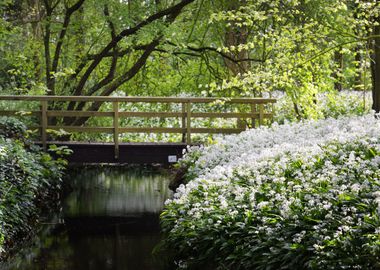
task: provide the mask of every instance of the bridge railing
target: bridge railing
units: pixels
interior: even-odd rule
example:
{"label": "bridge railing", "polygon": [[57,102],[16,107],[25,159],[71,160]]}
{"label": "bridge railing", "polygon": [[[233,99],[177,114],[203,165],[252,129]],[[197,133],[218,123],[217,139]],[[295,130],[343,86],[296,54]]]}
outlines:
{"label": "bridge railing", "polygon": [[[39,117],[39,125],[34,128],[39,128],[41,136],[42,145],[46,149],[48,141],[48,130],[63,130],[68,132],[99,133],[108,133],[113,134],[113,139],[115,147],[115,159],[119,154],[119,135],[125,133],[175,133],[182,134],[182,143],[191,144],[191,135],[197,133],[219,133],[226,134],[239,133],[247,128],[245,125],[241,125],[242,119],[249,120],[251,127],[256,127],[262,125],[266,119],[273,120],[273,105],[276,101],[275,99],[265,98],[198,98],[188,97],[184,98],[178,97],[115,97],[93,96],[0,96],[0,104],[7,104],[7,101],[14,101],[35,102],[39,102],[39,109],[30,111],[19,107],[15,110],[8,109],[7,106],[0,106],[0,116],[35,116]],[[180,127],[146,127],[126,126],[120,125],[120,119],[131,118],[137,117],[144,118],[176,118],[180,119]],[[179,104],[180,111],[125,111],[120,109],[120,103],[146,103]],[[106,126],[67,125],[62,121],[50,121],[54,118],[58,117],[65,118],[70,118],[109,117],[113,118],[113,126]],[[203,127],[197,127],[193,125],[193,121],[198,118],[218,118],[222,119],[235,118],[241,124],[236,127],[221,127],[217,128]],[[211,104],[216,103],[243,105],[244,111],[234,112],[214,112],[216,111],[198,112],[193,110],[196,104]],[[86,110],[83,104],[92,103],[100,104],[107,103],[112,103],[112,110]],[[66,109],[60,110],[54,109],[53,104],[58,102],[66,103],[65,108],[68,103],[77,104],[70,110]],[[82,104],[81,109],[77,109],[80,103]],[[24,114],[25,110],[29,113]]]}

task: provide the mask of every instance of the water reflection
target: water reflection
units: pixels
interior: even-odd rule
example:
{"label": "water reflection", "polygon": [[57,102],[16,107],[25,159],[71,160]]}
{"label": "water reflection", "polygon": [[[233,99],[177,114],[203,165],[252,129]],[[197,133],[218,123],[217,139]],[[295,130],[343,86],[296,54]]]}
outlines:
{"label": "water reflection", "polygon": [[73,184],[76,188],[66,200],[65,216],[121,216],[145,213],[159,213],[162,209],[164,201],[170,196],[170,192],[167,187],[168,183],[167,177],[160,174],[143,172],[136,169],[126,171],[121,168],[107,168],[101,171],[97,170],[91,170],[80,173],[73,180]]}
{"label": "water reflection", "polygon": [[152,257],[152,250],[159,241],[159,213],[162,209],[164,201],[171,195],[168,189],[168,178],[161,174],[138,169],[105,168],[101,169],[87,169],[78,173],[70,180],[74,191],[65,199],[63,215],[64,223],[57,226],[50,226],[50,232],[39,238],[37,247],[27,251],[14,260],[13,265],[6,269],[45,270],[88,270],[113,269],[117,270],[142,269],[169,269],[163,260]]}
{"label": "water reflection", "polygon": [[157,233],[152,232],[143,234],[131,235],[90,235],[83,236],[64,234],[59,237],[54,237],[50,246],[45,249],[41,249],[41,254],[36,258],[28,263],[24,263],[11,269],[18,269],[39,270],[43,269],[50,270],[63,270],[86,269],[90,270],[111,269],[115,269],[119,270],[126,269],[165,269],[160,260],[156,260],[150,255],[156,243],[160,240]]}

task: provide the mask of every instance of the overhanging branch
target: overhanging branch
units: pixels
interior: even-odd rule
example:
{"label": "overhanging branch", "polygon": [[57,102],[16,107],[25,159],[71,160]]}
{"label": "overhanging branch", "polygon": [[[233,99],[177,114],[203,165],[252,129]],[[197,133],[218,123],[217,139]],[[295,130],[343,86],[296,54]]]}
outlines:
{"label": "overhanging branch", "polygon": [[182,9],[187,5],[195,1],[196,0],[182,0],[181,2],[173,6],[149,16],[149,17],[135,26],[131,28],[125,29],[112,39],[99,53],[95,55],[92,62],[86,70],[79,82],[73,94],[77,96],[81,94],[86,83],[92,73],[102,60],[122,39],[128,36],[135,34],[139,30],[145,26],[157,20],[167,16],[169,21],[178,16]]}

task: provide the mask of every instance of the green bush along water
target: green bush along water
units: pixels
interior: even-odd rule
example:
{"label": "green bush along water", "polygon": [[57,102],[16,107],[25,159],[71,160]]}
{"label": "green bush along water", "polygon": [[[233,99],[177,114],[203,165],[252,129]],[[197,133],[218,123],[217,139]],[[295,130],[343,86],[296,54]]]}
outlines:
{"label": "green bush along water", "polygon": [[47,209],[50,201],[54,199],[59,194],[65,161],[60,159],[54,161],[49,154],[42,152],[40,148],[32,145],[28,143],[28,135],[25,126],[20,122],[11,118],[2,117],[0,120],[0,260],[5,259],[13,248],[17,245],[17,242],[34,233],[40,215],[42,211]]}

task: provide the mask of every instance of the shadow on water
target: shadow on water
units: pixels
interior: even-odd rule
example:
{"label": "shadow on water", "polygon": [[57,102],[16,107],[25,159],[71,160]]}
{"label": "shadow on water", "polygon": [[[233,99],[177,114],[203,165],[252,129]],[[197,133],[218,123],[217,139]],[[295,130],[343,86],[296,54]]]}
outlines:
{"label": "shadow on water", "polygon": [[160,240],[159,215],[165,200],[171,196],[168,186],[169,182],[168,177],[160,173],[143,169],[133,168],[108,167],[110,168],[97,168],[83,169],[67,180],[73,191],[63,200],[63,210],[55,225],[46,225],[34,247],[25,250],[15,257],[9,269],[42,270],[99,270],[103,269],[128,270],[133,270],[137,269],[150,270],[170,269],[171,268],[163,258],[157,258],[151,253]]}

